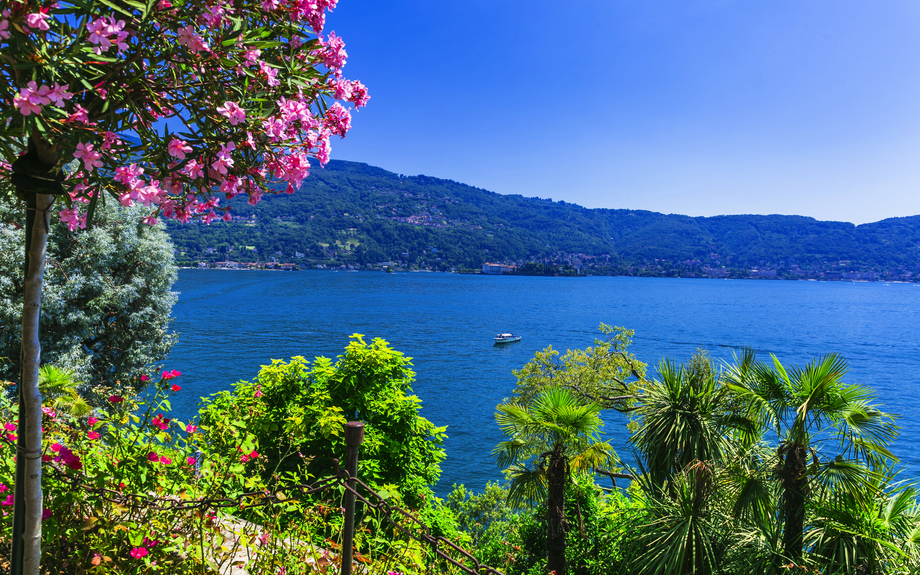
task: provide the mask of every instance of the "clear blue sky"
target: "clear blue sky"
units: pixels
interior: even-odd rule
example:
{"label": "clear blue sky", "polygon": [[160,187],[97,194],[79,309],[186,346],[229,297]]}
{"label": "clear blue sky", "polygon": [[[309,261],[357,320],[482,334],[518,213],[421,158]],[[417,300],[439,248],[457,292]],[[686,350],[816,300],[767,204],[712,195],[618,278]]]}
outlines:
{"label": "clear blue sky", "polygon": [[344,37],[349,57],[345,76],[368,84],[372,99],[354,118],[354,127],[345,140],[333,139],[333,158],[366,162],[399,173],[447,178],[498,192],[565,200],[589,207],[627,208],[696,215],[755,213],[795,214],[860,223],[920,213],[920,3],[915,0],[653,0],[556,0],[342,0],[327,19],[327,29]]}

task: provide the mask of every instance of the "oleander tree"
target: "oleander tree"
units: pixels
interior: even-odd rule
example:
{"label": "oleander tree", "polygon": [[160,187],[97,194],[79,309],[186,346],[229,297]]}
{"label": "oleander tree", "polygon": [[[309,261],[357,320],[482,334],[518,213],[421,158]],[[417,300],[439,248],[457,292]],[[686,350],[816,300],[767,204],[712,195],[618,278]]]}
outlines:
{"label": "oleander tree", "polygon": [[[47,232],[52,211],[73,230],[91,226],[96,205],[105,201],[150,208],[146,223],[154,225],[159,217],[188,221],[230,217],[221,200],[244,195],[254,204],[266,193],[295,190],[307,176],[313,158],[321,164],[329,160],[331,136],[344,136],[351,126],[351,108],[367,104],[367,89],[359,82],[346,80],[341,73],[347,56],[342,39],[333,32],[323,34],[326,11],[335,7],[337,0],[47,0],[0,0],[0,152],[7,162],[0,168],[0,178],[10,178],[27,209],[19,454],[15,487],[13,571],[39,573],[41,528],[41,398],[37,386],[40,355],[38,332]],[[80,169],[66,175],[62,167],[76,158]]]}

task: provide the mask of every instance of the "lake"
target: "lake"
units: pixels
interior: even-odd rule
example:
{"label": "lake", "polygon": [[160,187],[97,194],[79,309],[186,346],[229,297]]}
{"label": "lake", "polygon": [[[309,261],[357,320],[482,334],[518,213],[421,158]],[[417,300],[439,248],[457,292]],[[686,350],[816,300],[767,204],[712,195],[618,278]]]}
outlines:
{"label": "lake", "polygon": [[[182,371],[182,390],[173,401],[174,415],[183,419],[193,415],[199,397],[227,389],[234,381],[252,379],[270,359],[340,355],[352,332],[382,338],[411,358],[417,375],[413,390],[423,400],[421,414],[437,425],[447,425],[446,458],[437,492],[443,495],[456,482],[477,490],[502,477],[489,452],[503,437],[494,421],[495,406],[510,395],[515,383],[511,370],[520,368],[538,351],[550,346],[561,351],[592,346],[600,322],[636,330],[631,352],[651,368],[665,357],[685,362],[697,348],[707,349],[715,361],[730,360],[733,352],[751,346],[765,361],[772,352],[786,365],[807,363],[812,358],[832,352],[841,353],[851,364],[846,381],[874,387],[884,410],[901,415],[902,434],[893,449],[913,478],[920,474],[920,284],[603,277],[570,278],[376,272],[180,270],[175,290],[181,292],[173,313],[180,337],[165,367]],[[614,412],[605,414],[605,436],[628,459],[626,418]],[[492,337],[503,330],[523,335],[522,342],[495,347]]]}

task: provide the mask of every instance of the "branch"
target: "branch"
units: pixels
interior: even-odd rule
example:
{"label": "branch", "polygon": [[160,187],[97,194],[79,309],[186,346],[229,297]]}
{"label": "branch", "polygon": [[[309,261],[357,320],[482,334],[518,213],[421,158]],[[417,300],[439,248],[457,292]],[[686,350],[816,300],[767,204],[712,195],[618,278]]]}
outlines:
{"label": "branch", "polygon": [[635,481],[636,477],[630,474],[624,473],[612,472],[608,470],[597,468],[595,468],[595,472],[610,477],[613,483],[614,488],[618,487],[617,486],[616,481],[617,478],[622,479],[626,479],[631,481]]}

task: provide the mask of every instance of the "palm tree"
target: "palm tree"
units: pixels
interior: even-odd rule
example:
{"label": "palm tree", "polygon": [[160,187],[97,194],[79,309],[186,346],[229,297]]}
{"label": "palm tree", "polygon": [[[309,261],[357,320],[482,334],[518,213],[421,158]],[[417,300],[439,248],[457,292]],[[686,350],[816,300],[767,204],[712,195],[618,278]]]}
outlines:
{"label": "palm tree", "polygon": [[547,389],[538,394],[526,405],[508,403],[497,406],[496,421],[509,439],[498,444],[493,451],[501,467],[506,468],[512,479],[507,502],[513,506],[535,505],[544,500],[547,504],[547,570],[562,575],[566,573],[564,490],[570,474],[586,471],[609,464],[613,458],[611,445],[597,440],[597,432],[602,423],[599,414],[601,407],[593,403],[586,405],[579,403],[568,389],[556,387]]}
{"label": "palm tree", "polygon": [[[774,429],[777,435],[779,464],[777,474],[781,485],[784,553],[797,564],[802,563],[805,505],[812,481],[833,481],[854,493],[866,486],[873,469],[895,460],[886,447],[898,434],[892,416],[881,411],[870,402],[875,398],[864,386],[843,384],[842,379],[848,369],[846,361],[834,353],[814,360],[803,369],[796,367],[787,370],[774,355],[772,365],[757,361],[753,351],[747,350],[723,374],[724,380],[750,421],[763,429]],[[833,455],[827,453],[830,440],[836,440],[838,446]]]}
{"label": "palm tree", "polygon": [[630,440],[639,450],[653,488],[661,489],[679,472],[694,462],[719,460],[726,446],[723,418],[725,389],[718,386],[718,379],[710,369],[691,368],[665,360],[658,366],[658,377],[648,383],[640,399],[635,413],[640,422],[639,427]]}
{"label": "palm tree", "polygon": [[92,408],[77,391],[76,386],[82,382],[76,381],[76,374],[71,370],[47,364],[40,367],[38,383],[42,396],[48,403],[50,399],[51,406],[58,411],[64,411],[75,417],[85,416],[91,412]]}
{"label": "palm tree", "polygon": [[920,564],[920,508],[917,501],[918,491],[914,486],[894,483],[896,471],[888,471],[870,475],[863,494],[854,494],[850,489],[835,489],[833,485],[825,492],[820,493],[814,506],[815,511],[811,520],[812,526],[806,533],[805,540],[814,558],[814,563],[827,573],[871,573],[901,571],[914,573]]}

